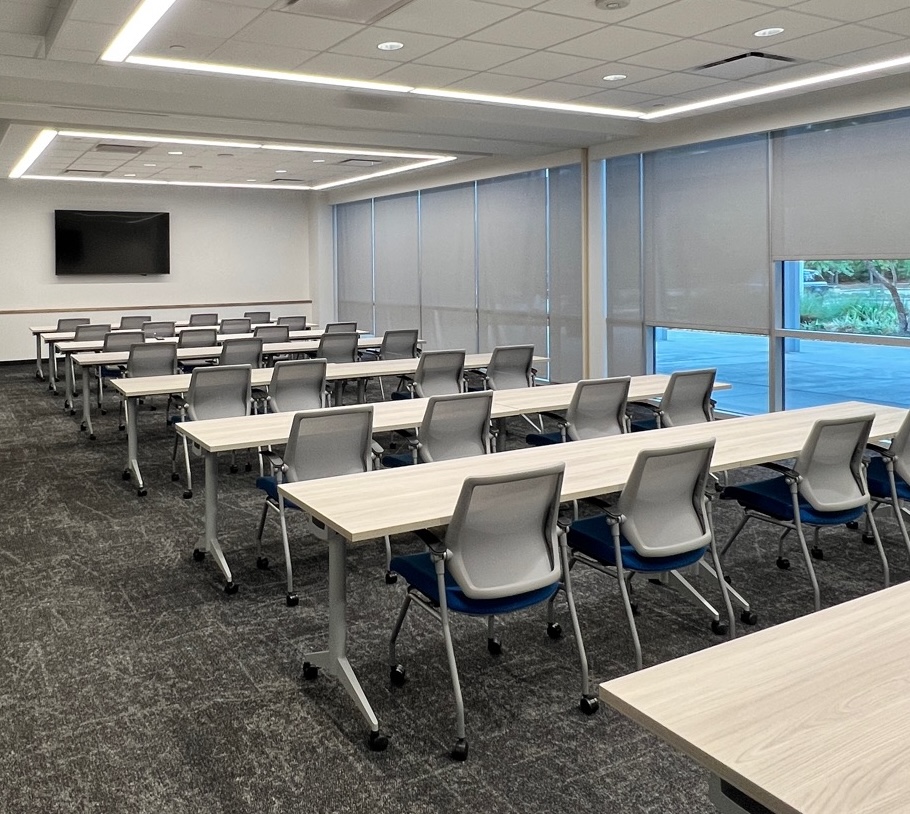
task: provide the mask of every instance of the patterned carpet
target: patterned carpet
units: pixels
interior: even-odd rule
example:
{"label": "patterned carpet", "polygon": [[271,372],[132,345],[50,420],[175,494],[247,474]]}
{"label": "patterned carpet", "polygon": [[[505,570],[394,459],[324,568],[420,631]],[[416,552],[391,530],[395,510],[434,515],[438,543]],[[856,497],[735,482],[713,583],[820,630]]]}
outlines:
{"label": "patterned carpet", "polygon": [[[150,491],[143,499],[121,477],[126,451],[112,396],[91,442],[27,364],[0,366],[0,775],[4,780],[0,811],[33,812],[393,812],[651,812],[665,814],[710,812],[706,771],[608,708],[589,718],[578,711],[578,665],[572,638],[547,639],[543,611],[530,611],[502,621],[503,655],[488,655],[483,623],[457,618],[453,631],[466,702],[470,759],[461,765],[447,758],[454,737],[453,708],[440,631],[425,614],[413,614],[402,633],[398,652],[407,662],[409,680],[402,689],[389,686],[386,642],[404,590],[384,583],[381,542],[354,547],[348,558],[350,658],[392,743],[383,754],[367,750],[365,724],[334,678],[302,679],[301,654],[326,642],[326,545],[294,533],[294,563],[301,605],[285,607],[278,525],[271,519],[265,533],[273,568],[259,571],[253,542],[261,504],[252,473],[228,474],[228,459],[221,463],[221,541],[240,587],[229,597],[212,562],[195,563],[191,555],[202,531],[202,467],[196,461],[197,497],[181,500],[182,484],[170,482],[170,430],[165,426],[163,405],[140,413],[141,463]],[[726,570],[759,614],[759,629],[811,611],[811,588],[795,555],[792,571],[777,570],[774,529],[754,525],[731,551]],[[593,677],[597,682],[629,672],[635,662],[616,586],[602,576],[580,568],[575,578],[577,602]],[[716,644],[708,619],[663,587],[641,584],[639,626],[646,666]],[[817,564],[824,606],[841,602],[881,587],[879,559],[856,533],[839,528],[822,537],[827,559]],[[881,526],[895,581],[909,578],[908,556],[884,511]],[[719,539],[724,540],[737,519],[736,509],[722,502],[715,513]],[[525,427],[519,419],[510,423],[509,447],[522,445]],[[395,551],[418,548],[415,537],[393,538]]]}

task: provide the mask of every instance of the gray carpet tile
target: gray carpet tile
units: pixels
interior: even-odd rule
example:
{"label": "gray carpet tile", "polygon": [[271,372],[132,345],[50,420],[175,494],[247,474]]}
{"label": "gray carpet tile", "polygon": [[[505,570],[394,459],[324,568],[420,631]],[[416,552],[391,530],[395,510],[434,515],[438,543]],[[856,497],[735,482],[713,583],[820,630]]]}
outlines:
{"label": "gray carpet tile", "polygon": [[[546,635],[542,608],[501,620],[502,656],[488,655],[484,623],[457,617],[453,630],[467,708],[470,760],[460,765],[447,758],[454,737],[451,692],[439,628],[430,617],[413,611],[400,637],[398,654],[409,670],[406,686],[392,689],[388,679],[387,640],[404,588],[384,584],[380,540],[352,548],[348,560],[350,658],[391,742],[388,752],[372,753],[365,746],[366,726],[338,683],[332,678],[302,679],[302,654],[326,644],[327,548],[292,522],[294,568],[301,605],[286,608],[280,536],[275,518],[270,516],[264,541],[271,568],[257,569],[254,537],[262,501],[254,486],[256,472],[230,474],[227,455],[220,463],[220,538],[240,589],[228,597],[214,564],[192,560],[203,528],[201,460],[194,459],[195,498],[182,500],[183,484],[170,481],[171,431],[165,426],[163,404],[140,411],[141,463],[149,491],[143,499],[121,477],[127,448],[110,395],[108,413],[96,417],[97,440],[91,442],[26,364],[0,367],[0,556],[0,810],[7,812],[339,812],[586,812],[623,811],[698,814],[709,812],[706,771],[609,708],[589,718],[578,711],[579,665],[571,634],[553,642]],[[808,613],[813,605],[804,567],[791,549],[792,570],[777,569],[774,528],[754,524],[730,552],[726,570],[760,616],[756,628],[738,626],[742,635]],[[573,582],[593,679],[600,681],[630,672],[634,658],[616,585],[604,576],[578,568]],[[645,664],[655,664],[717,643],[705,614],[679,601],[671,590],[636,579]],[[825,559],[816,563],[824,605],[839,603],[881,587],[878,557],[856,532],[836,528],[822,535]],[[895,581],[908,579],[910,560],[885,510],[880,521]],[[715,507],[719,540],[726,539],[739,514],[722,501]],[[519,419],[508,422],[507,447],[521,446],[528,426]],[[393,537],[395,551],[419,550],[416,537]],[[570,631],[564,604],[559,605],[560,621]],[[751,469],[731,476],[742,480],[759,474]]]}

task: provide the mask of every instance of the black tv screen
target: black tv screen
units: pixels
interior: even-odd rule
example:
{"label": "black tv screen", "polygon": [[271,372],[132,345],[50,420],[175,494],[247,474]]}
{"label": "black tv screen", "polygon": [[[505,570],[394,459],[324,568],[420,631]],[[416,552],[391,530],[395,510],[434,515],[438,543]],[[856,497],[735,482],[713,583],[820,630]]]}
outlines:
{"label": "black tv screen", "polygon": [[160,275],[169,273],[169,212],[128,212],[55,210],[55,250],[57,275]]}

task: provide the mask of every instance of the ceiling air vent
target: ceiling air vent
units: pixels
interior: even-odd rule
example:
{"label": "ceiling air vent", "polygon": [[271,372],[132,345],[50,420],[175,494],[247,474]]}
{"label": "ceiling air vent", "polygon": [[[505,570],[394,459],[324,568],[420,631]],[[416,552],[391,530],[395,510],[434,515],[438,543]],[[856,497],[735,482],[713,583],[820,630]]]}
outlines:
{"label": "ceiling air vent", "polygon": [[308,15],[363,24],[372,24],[409,3],[412,0],[278,0],[271,6],[273,10],[303,15]]}
{"label": "ceiling air vent", "polygon": [[63,170],[63,175],[88,176],[105,176],[108,174],[107,170],[76,169],[69,168]]}
{"label": "ceiling air vent", "polygon": [[381,164],[382,162],[376,159],[354,158],[348,158],[336,163],[340,166],[363,168],[369,168]]}
{"label": "ceiling air vent", "polygon": [[796,59],[757,52],[749,52],[734,57],[700,66],[693,69],[697,73],[720,79],[731,80],[739,80],[770,72],[797,63]]}
{"label": "ceiling air vent", "polygon": [[109,143],[98,143],[91,151],[95,152],[125,155],[138,155],[144,152],[146,148],[135,145],[125,145]]}

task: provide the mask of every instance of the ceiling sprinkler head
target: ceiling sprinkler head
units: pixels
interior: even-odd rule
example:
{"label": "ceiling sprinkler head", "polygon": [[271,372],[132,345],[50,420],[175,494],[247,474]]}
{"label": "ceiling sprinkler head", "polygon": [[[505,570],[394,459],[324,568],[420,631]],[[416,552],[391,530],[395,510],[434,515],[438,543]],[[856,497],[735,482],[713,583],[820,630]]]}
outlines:
{"label": "ceiling sprinkler head", "polygon": [[594,0],[594,5],[598,8],[604,10],[616,10],[624,8],[630,5],[631,0]]}

